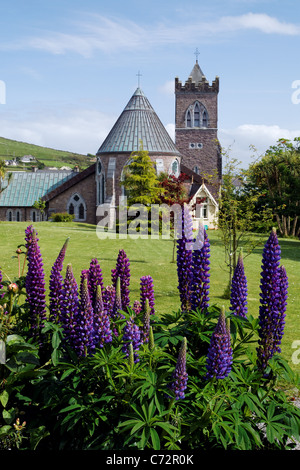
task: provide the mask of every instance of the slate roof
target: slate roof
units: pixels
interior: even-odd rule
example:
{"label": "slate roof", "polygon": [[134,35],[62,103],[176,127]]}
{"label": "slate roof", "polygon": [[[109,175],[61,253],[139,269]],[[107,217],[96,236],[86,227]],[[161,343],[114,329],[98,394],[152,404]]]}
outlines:
{"label": "slate roof", "polygon": [[[0,206],[9,207],[32,207],[35,201],[68,180],[74,176],[74,171],[42,171],[32,172],[16,171],[12,173],[12,178],[10,183],[0,195]],[[3,186],[4,188],[8,182],[4,180]]]}
{"label": "slate roof", "polygon": [[180,156],[180,154],[164,126],[161,122],[142,90],[138,87],[126,106],[118,119],[99,149],[97,155],[105,153],[117,153],[138,151],[140,147],[140,141],[142,141],[144,149],[151,153],[174,155]]}
{"label": "slate roof", "polygon": [[190,77],[193,79],[191,80],[197,84],[201,81],[204,76],[205,79],[205,77],[198,63],[198,61],[197,60],[190,74]]}

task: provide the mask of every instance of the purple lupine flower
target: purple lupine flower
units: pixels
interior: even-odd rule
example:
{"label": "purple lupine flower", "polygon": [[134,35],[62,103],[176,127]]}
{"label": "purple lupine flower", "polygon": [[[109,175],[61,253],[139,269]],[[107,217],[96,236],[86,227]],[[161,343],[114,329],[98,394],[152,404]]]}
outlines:
{"label": "purple lupine flower", "polygon": [[206,377],[207,379],[211,378],[222,379],[228,376],[231,370],[232,362],[232,350],[230,336],[230,330],[226,323],[225,310],[222,306],[221,312],[219,316],[218,322],[213,332],[208,350],[206,367],[207,371]]}
{"label": "purple lupine flower", "polygon": [[135,316],[138,316],[141,312],[142,310],[142,306],[140,301],[139,300],[135,300],[133,304],[133,309]]}
{"label": "purple lupine flower", "polygon": [[257,352],[257,362],[259,370],[264,371],[267,366],[269,361],[278,350],[283,332],[287,293],[287,279],[285,270],[280,269],[279,265],[280,263],[281,252],[275,228],[273,229],[264,247],[262,259],[262,267],[260,288],[261,288],[260,298],[259,319],[259,331],[258,329],[259,338]]}
{"label": "purple lupine flower", "polygon": [[141,339],[142,343],[146,344],[149,342],[150,326],[150,321],[151,309],[148,298],[146,298],[145,307],[143,310],[144,314],[143,315],[143,323],[141,329]]}
{"label": "purple lupine flower", "polygon": [[106,286],[103,292],[103,296],[102,294],[104,308],[107,312],[110,317],[112,317],[113,313],[113,310],[115,302],[115,294],[116,296],[115,287],[113,286]]}
{"label": "purple lupine flower", "polygon": [[28,226],[25,231],[25,239],[27,251],[27,262],[28,268],[25,281],[26,295],[26,299],[29,306],[31,334],[34,338],[38,338],[46,320],[46,303],[45,278],[41,253],[38,243],[37,233],[32,226]]}
{"label": "purple lupine flower", "polygon": [[127,311],[126,310],[129,305],[130,301],[129,297],[130,291],[129,287],[130,283],[130,263],[124,250],[119,250],[117,259],[116,268],[111,270],[112,280],[112,284],[116,289],[117,278],[120,278],[121,297],[123,310]]}
{"label": "purple lupine flower", "polygon": [[182,310],[186,311],[190,310],[191,303],[190,294],[192,278],[192,248],[193,240],[192,225],[192,220],[188,206],[185,203],[182,209],[182,215],[181,220],[178,221],[177,240],[177,263],[178,285],[180,296]]}
{"label": "purple lupine flower", "polygon": [[234,315],[240,316],[246,318],[247,314],[247,280],[245,275],[242,252],[240,252],[235,270],[232,279],[231,287],[230,304],[229,310],[230,309]]}
{"label": "purple lupine flower", "polygon": [[114,298],[114,302],[111,310],[110,311],[110,316],[112,320],[113,326],[112,326],[115,336],[118,336],[119,334],[118,326],[116,324],[117,321],[126,317],[120,312],[123,310],[121,294],[121,286],[120,280],[119,276],[116,280],[116,285]]}
{"label": "purple lupine flower", "polygon": [[139,362],[139,357],[138,353],[141,342],[141,335],[139,327],[135,324],[133,318],[126,321],[123,331],[123,342],[122,351],[128,358],[130,354],[129,345],[131,344],[133,349],[134,357],[134,363]]}
{"label": "purple lupine flower", "polygon": [[79,308],[75,319],[76,325],[76,342],[75,347],[77,354],[81,357],[85,357],[93,353],[95,347],[93,338],[94,334],[94,314],[89,294],[88,283],[88,270],[83,270],[81,274],[80,293],[80,299]]}
{"label": "purple lupine flower", "polygon": [[187,387],[188,375],[186,371],[186,363],[187,341],[185,337],[182,341],[175,370],[172,376],[174,381],[170,385],[170,389],[174,391],[176,400],[183,399],[185,398],[185,391]]}
{"label": "purple lupine flower", "polygon": [[104,288],[102,271],[99,263],[97,259],[98,258],[95,258],[91,260],[88,272],[88,281],[90,297],[92,304],[93,308],[95,306],[97,294],[97,286],[100,285],[101,287],[102,293],[104,289]]}
{"label": "purple lupine flower", "polygon": [[284,333],[285,320],[286,314],[286,310],[288,294],[288,279],[287,275],[286,270],[283,265],[279,267],[280,289],[279,316],[276,331],[274,335],[275,342],[276,352],[280,353],[281,351],[280,344],[281,346],[281,340]]}
{"label": "purple lupine flower", "polygon": [[94,308],[94,323],[93,327],[94,329],[94,340],[95,346],[103,347],[105,343],[108,343],[112,341],[112,334],[110,322],[110,319],[104,307],[102,296],[102,291],[101,286],[99,283],[97,286],[95,303]]}
{"label": "purple lupine flower", "polygon": [[149,304],[150,308],[150,314],[153,315],[155,314],[155,302],[154,295],[153,280],[151,276],[142,276],[140,279],[140,296],[141,310],[145,312],[146,306],[146,300],[148,299]]}
{"label": "purple lupine flower", "polygon": [[59,318],[59,320],[62,326],[67,343],[71,346],[72,349],[75,349],[76,345],[77,337],[77,322],[79,306],[79,302],[78,285],[74,276],[72,266],[71,264],[67,264],[66,273],[62,289],[62,295],[61,308]]}
{"label": "purple lupine flower", "polygon": [[61,305],[63,277],[61,273],[63,268],[63,264],[69,239],[68,237],[60,251],[51,271],[49,285],[49,306],[50,316],[49,318],[51,322],[57,322],[59,319],[59,314]]}
{"label": "purple lupine flower", "polygon": [[210,255],[210,243],[203,224],[200,224],[192,255],[192,271],[191,294],[191,309],[194,310],[198,308],[202,311],[206,311],[209,306],[209,298],[210,276],[209,271],[210,267],[210,263],[209,259]]}

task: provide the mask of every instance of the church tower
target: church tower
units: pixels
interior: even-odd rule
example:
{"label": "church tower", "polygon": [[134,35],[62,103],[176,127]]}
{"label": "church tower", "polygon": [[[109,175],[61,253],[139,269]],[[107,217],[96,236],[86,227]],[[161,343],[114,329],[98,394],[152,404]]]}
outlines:
{"label": "church tower", "polygon": [[175,81],[175,145],[182,155],[182,165],[186,167],[205,178],[209,175],[216,177],[220,182],[222,170],[222,165],[221,150],[217,135],[218,131],[218,103],[219,81],[217,76],[210,86],[198,63],[198,52],[196,52],[197,60],[186,82],[183,85],[176,76]]}

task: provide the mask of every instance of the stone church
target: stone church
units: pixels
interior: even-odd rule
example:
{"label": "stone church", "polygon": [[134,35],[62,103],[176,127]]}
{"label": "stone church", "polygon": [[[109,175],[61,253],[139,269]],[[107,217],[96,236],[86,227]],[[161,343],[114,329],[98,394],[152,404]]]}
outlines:
{"label": "stone church", "polygon": [[74,215],[74,221],[97,224],[97,209],[105,204],[113,212],[119,203],[119,199],[123,194],[122,180],[124,166],[129,162],[132,152],[139,151],[141,141],[144,150],[148,151],[158,175],[161,172],[177,176],[183,172],[186,176],[186,186],[192,206],[201,200],[200,212],[194,213],[195,227],[200,218],[208,228],[214,228],[218,210],[218,189],[220,185],[222,169],[221,150],[218,138],[218,103],[219,81],[217,76],[210,86],[197,61],[184,84],[175,77],[175,143],[171,138],[142,90],[139,86],[133,94],[96,154],[96,162],[83,171],[79,172],[46,171],[41,170],[31,174],[27,172],[15,172],[12,181],[0,195],[0,220],[27,220],[34,221],[41,220],[41,214],[31,206],[41,197],[46,203],[45,219],[49,218],[53,213],[66,212]]}

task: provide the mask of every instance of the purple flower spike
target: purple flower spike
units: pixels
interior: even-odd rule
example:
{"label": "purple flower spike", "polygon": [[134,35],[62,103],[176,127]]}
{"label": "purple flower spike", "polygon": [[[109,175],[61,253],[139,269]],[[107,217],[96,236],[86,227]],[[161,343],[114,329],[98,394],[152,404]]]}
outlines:
{"label": "purple flower spike", "polygon": [[239,255],[238,260],[232,279],[231,289],[230,304],[230,309],[234,315],[240,316],[246,318],[247,314],[247,281],[244,270],[243,258],[242,251]]}
{"label": "purple flower spike", "polygon": [[126,254],[123,249],[119,251],[119,255],[118,253],[116,268],[111,270],[112,276],[112,284],[116,289],[117,278],[120,278],[121,298],[123,310],[126,310],[129,305],[130,301],[129,297],[130,291],[129,287],[130,283],[130,267],[129,269],[130,264]]}
{"label": "purple flower spike", "polygon": [[102,271],[99,263],[97,259],[95,258],[91,260],[90,265],[88,272],[88,283],[89,287],[90,297],[92,304],[93,308],[95,306],[97,294],[97,286],[100,285],[103,293],[104,288]]}
{"label": "purple flower spike", "polygon": [[177,221],[179,225],[177,233],[177,264],[178,284],[179,294],[180,292],[181,307],[183,311],[189,311],[191,304],[190,293],[192,278],[192,245],[193,241],[192,220],[187,204],[186,203],[182,209],[182,216],[181,221]]}
{"label": "purple flower spike", "polygon": [[76,330],[77,334],[76,349],[77,354],[81,357],[85,357],[91,354],[94,350],[94,342],[93,338],[94,332],[94,314],[89,294],[88,283],[88,274],[87,270],[83,270],[81,274],[80,295],[80,302],[79,309],[77,314],[76,323]]}
{"label": "purple flower spike", "polygon": [[207,362],[206,366],[207,370],[206,378],[209,379],[211,378],[222,379],[228,376],[231,370],[232,362],[232,351],[230,337],[230,332],[226,325],[225,313],[225,309],[222,308],[217,325],[212,335],[208,351],[207,358]]}
{"label": "purple flower spike", "polygon": [[150,314],[153,315],[155,314],[155,302],[154,295],[153,280],[151,276],[142,276],[140,280],[140,296],[141,310],[144,311],[146,310],[146,300],[148,299],[149,304],[150,308]]}
{"label": "purple flower spike", "polygon": [[129,357],[130,353],[129,345],[132,344],[133,351],[134,355],[134,363],[135,363],[139,362],[139,358],[138,354],[139,348],[141,344],[141,336],[139,327],[135,324],[132,318],[126,322],[123,332],[123,341],[122,352],[126,355],[124,356]]}
{"label": "purple flower spike", "polygon": [[263,255],[261,279],[261,303],[259,311],[259,338],[257,352],[257,362],[259,370],[264,371],[267,366],[269,361],[275,353],[280,351],[281,340],[283,335],[288,283],[286,272],[283,267],[279,267],[281,252],[277,237],[276,230],[273,229],[266,243],[263,251]]}
{"label": "purple flower spike", "polygon": [[186,338],[184,338],[181,345],[176,366],[173,375],[173,381],[170,386],[170,389],[174,391],[176,399],[177,400],[185,398],[185,391],[187,387],[188,375],[186,371],[186,362],[187,342]]}
{"label": "purple flower spike", "polygon": [[61,274],[63,267],[63,263],[69,239],[67,238],[52,268],[50,276],[49,287],[49,304],[50,316],[49,318],[51,322],[57,322],[59,319],[59,315],[61,306],[63,277]]}
{"label": "purple flower spike", "polygon": [[113,286],[108,286],[104,289],[103,296],[103,302],[104,308],[107,312],[110,317],[114,316],[113,315],[113,310],[115,302],[115,294],[116,296],[115,287]]}
{"label": "purple flower spike", "polygon": [[25,231],[25,237],[27,252],[27,259],[28,269],[26,277],[25,284],[28,306],[29,304],[30,319],[31,333],[34,338],[38,338],[40,336],[40,332],[44,325],[44,321],[46,320],[45,279],[42,259],[38,242],[37,233],[31,225]]}
{"label": "purple flower spike", "polygon": [[150,326],[150,320],[151,310],[150,306],[149,301],[150,300],[146,299],[146,303],[144,311],[143,320],[143,324],[141,330],[141,339],[144,344],[146,344],[149,342]]}
{"label": "purple flower spike", "polygon": [[110,324],[110,320],[106,310],[104,308],[101,285],[98,283],[97,287],[95,303],[94,312],[94,341],[96,346],[103,347],[105,343],[108,343],[112,341],[112,333]]}
{"label": "purple flower spike", "polygon": [[72,347],[70,348],[75,349],[77,338],[77,323],[79,304],[78,286],[72,270],[72,265],[68,264],[66,269],[66,273],[65,278],[63,283],[62,294],[61,310],[59,318],[61,324],[63,328],[64,333],[67,343]]}
{"label": "purple flower spike", "polygon": [[205,311],[209,306],[209,298],[210,276],[209,271],[210,267],[210,263],[209,259],[210,255],[210,243],[206,232],[202,223],[200,224],[198,233],[196,239],[192,256],[193,271],[192,272],[191,297],[191,309],[195,311],[198,307],[201,311]]}

